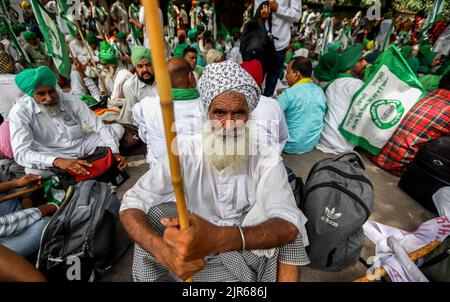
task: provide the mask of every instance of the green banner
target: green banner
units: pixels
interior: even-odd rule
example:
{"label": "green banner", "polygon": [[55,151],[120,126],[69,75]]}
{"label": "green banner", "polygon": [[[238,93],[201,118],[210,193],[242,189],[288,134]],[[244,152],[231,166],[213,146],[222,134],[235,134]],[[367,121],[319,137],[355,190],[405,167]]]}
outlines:
{"label": "green banner", "polygon": [[70,78],[71,66],[71,61],[69,57],[68,47],[66,44],[64,36],[53,20],[42,6],[37,0],[30,0],[35,16],[43,36],[47,50],[49,56],[51,56],[58,71],[62,76],[66,78]]}
{"label": "green banner", "polygon": [[366,83],[354,96],[348,111],[343,121],[339,127],[340,133],[351,143],[361,147],[373,154],[377,155],[392,135],[404,117],[425,93],[421,83],[402,56],[395,45],[393,45],[377,59]]}

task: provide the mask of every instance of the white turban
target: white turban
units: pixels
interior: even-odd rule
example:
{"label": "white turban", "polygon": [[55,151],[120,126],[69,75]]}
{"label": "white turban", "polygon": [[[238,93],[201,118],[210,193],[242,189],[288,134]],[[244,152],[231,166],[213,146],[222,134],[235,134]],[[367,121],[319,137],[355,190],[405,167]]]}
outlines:
{"label": "white turban", "polygon": [[251,113],[257,106],[260,100],[261,92],[257,84],[250,74],[233,61],[226,61],[219,63],[215,63],[207,65],[199,81],[198,86],[202,104],[204,111],[208,111],[213,99],[225,91],[233,91],[242,94],[246,100]]}

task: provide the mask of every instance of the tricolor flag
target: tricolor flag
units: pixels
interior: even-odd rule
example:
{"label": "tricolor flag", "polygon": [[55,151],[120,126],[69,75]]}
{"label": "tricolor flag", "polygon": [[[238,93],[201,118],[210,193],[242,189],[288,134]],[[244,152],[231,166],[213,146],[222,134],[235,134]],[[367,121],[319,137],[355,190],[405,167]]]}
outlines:
{"label": "tricolor flag", "polygon": [[30,0],[34,13],[44,39],[48,54],[48,55],[52,57],[55,65],[58,71],[63,77],[70,78],[71,66],[71,61],[69,57],[68,47],[67,47],[64,36],[60,30],[57,26],[55,22],[49,15],[39,2],[38,0]]}

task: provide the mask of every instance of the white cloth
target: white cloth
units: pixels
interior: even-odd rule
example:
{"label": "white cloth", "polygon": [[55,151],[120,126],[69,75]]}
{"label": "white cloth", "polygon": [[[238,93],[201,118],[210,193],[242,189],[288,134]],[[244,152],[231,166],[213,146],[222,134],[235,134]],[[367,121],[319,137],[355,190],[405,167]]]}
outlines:
{"label": "white cloth", "polygon": [[[69,43],[69,47],[73,55],[79,60],[82,65],[86,65],[88,62],[90,58],[89,51],[88,53],[88,48],[84,45],[82,41],[78,41],[76,38]],[[90,47],[89,45],[89,50],[91,53],[93,57],[94,62],[99,62],[98,54],[98,50],[94,52]]]}
{"label": "white cloth", "polygon": [[450,43],[448,42],[450,39],[450,24],[442,33],[436,41],[432,50],[441,54],[444,55],[448,56],[450,53]]}
{"label": "white cloth", "polygon": [[[301,18],[302,2],[301,0],[277,0],[278,6],[278,11],[272,14],[272,32],[273,36],[277,38],[274,42],[275,42],[275,47],[277,51],[283,50],[289,45],[291,38],[291,24],[299,22],[300,18]],[[255,7],[257,9],[264,0],[255,0]],[[269,25],[266,25],[267,30]]]}
{"label": "white cloth", "polygon": [[364,233],[369,239],[376,244],[376,255],[374,263],[378,267],[382,265],[390,277],[393,282],[401,282],[418,281],[409,273],[409,269],[403,266],[404,260],[396,258],[400,256],[391,250],[392,244],[388,244],[388,238],[392,237],[396,239],[401,247],[408,253],[413,252],[437,240],[442,242],[450,233],[450,216],[443,216],[428,221],[422,224],[418,229],[413,232],[408,232],[388,226],[372,221],[368,221],[363,225]]}
{"label": "white cloth", "polygon": [[[304,238],[307,238],[304,226],[307,220],[296,205],[292,190],[288,183],[286,171],[281,158],[277,153],[268,151],[264,154],[255,155],[250,157],[237,172],[233,173],[228,170],[217,171],[203,153],[202,135],[179,140],[178,144],[184,185],[188,209],[209,222],[219,226],[235,226],[241,223],[242,219],[257,202],[263,210],[260,219],[254,220],[255,224],[277,217],[292,223],[296,226]],[[141,178],[124,196],[121,207],[121,211],[129,209],[138,209],[145,213],[152,207],[164,203],[174,201],[173,190],[167,158],[164,158]]]}
{"label": "white cloth", "polygon": [[116,18],[117,20],[118,21],[114,24],[117,26],[118,30],[124,33],[129,33],[130,29],[129,21],[129,17],[127,8],[125,4],[119,1],[117,1],[112,4],[110,11],[110,16]]}
{"label": "white cloth", "polygon": [[235,62],[240,65],[243,63],[242,54],[241,56],[240,50],[238,46],[234,46],[236,47],[232,48],[229,54],[228,60]]}
{"label": "white cloth", "polygon": [[134,105],[141,101],[145,97],[152,97],[158,95],[156,87],[156,84],[150,85],[143,82],[139,80],[137,74],[134,74],[131,78],[126,81],[123,86],[123,91],[125,98],[118,121],[122,123],[126,123],[131,124],[133,123],[132,113],[132,109]]}
{"label": "white cloth", "polygon": [[74,70],[72,70],[70,75],[71,87],[70,94],[77,96],[80,96],[84,94],[88,93],[97,100],[100,100],[101,94],[99,89],[91,77],[86,77],[82,80],[81,76],[78,71]]}
{"label": "white cloth", "polygon": [[256,137],[253,137],[258,145],[265,145],[274,148],[280,155],[289,137],[288,129],[284,113],[277,101],[269,97],[261,96],[260,100],[256,108],[252,113],[252,120],[257,126],[257,133]]}
{"label": "white cloth", "polygon": [[[149,39],[147,35],[147,31],[145,25],[145,11],[143,6],[141,6],[139,13],[139,23],[143,24],[145,26],[142,28],[144,35],[144,46],[147,48],[151,49],[151,47]],[[158,8],[159,12],[160,20],[162,26],[163,23],[163,16],[162,12],[160,8]]]}
{"label": "white cloth", "polygon": [[107,76],[105,71],[102,72],[102,76],[109,94],[110,94],[112,100],[124,99],[123,85],[126,81],[132,77],[131,72],[121,66],[117,66],[114,72],[114,74],[110,77]]}
{"label": "white cloth", "polygon": [[15,74],[2,74],[0,77],[0,113],[5,120],[7,118],[11,109],[17,100],[23,96],[24,94],[17,86],[15,83]]}
{"label": "white cloth", "polygon": [[347,113],[354,95],[364,84],[364,82],[358,79],[352,78],[341,78],[334,81],[326,90],[327,104],[327,112],[324,119],[324,126],[318,143],[315,148],[323,152],[337,154],[353,150],[354,146],[348,142],[339,130],[339,126],[344,119]]}
{"label": "white cloth", "polygon": [[439,189],[432,197],[433,201],[440,216],[449,216],[450,218],[450,188],[449,186]]}
{"label": "white cloth", "polygon": [[11,143],[15,160],[18,164],[28,168],[39,169],[45,169],[52,166],[54,161],[57,157],[79,157],[85,155],[94,150],[96,146],[89,143],[96,140],[99,135],[105,146],[110,147],[113,153],[119,153],[119,139],[110,126],[106,125],[77,97],[67,94],[59,93],[59,102],[62,111],[51,118],[43,113],[32,97],[26,95],[20,99],[12,109],[9,116]]}
{"label": "white cloth", "polygon": [[[162,157],[167,156],[166,140],[164,130],[161,106],[159,97],[146,97],[132,108],[133,115],[133,119],[138,126],[139,130],[139,135],[142,140],[147,146],[147,162],[151,168],[156,165]],[[175,127],[178,138],[185,136],[191,136],[195,134],[200,134],[202,129],[202,116],[200,99],[194,100],[182,100],[174,101]]]}

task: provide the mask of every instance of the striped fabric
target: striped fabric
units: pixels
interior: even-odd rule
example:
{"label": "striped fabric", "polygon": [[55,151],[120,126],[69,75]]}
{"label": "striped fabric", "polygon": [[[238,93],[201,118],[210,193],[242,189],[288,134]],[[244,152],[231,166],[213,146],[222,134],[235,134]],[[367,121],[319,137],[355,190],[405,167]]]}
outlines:
{"label": "striped fabric", "polygon": [[0,217],[0,237],[7,237],[19,234],[27,228],[42,218],[42,214],[38,208],[31,208],[19,211]]}
{"label": "striped fabric", "polygon": [[400,125],[378,155],[378,156],[370,158],[373,162],[385,170],[395,175],[401,176],[405,171],[408,164],[412,162],[421,144],[442,136],[450,135],[450,90],[438,89],[428,94],[420,100],[415,105],[402,121]]}

